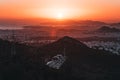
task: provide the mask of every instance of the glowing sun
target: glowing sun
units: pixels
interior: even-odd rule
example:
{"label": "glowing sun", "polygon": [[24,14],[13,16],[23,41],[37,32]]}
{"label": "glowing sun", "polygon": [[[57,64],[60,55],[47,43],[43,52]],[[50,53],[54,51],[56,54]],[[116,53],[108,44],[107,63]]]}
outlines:
{"label": "glowing sun", "polygon": [[62,13],[57,13],[56,15],[56,19],[59,19],[60,20],[64,18],[64,14]]}
{"label": "glowing sun", "polygon": [[74,14],[73,13],[74,11],[70,9],[66,8],[58,8],[52,7],[54,8],[48,8],[44,9],[41,11],[37,9],[36,10],[35,12],[34,10],[35,14],[32,14],[36,16],[36,17],[40,16],[38,17],[43,17],[44,19],[44,17],[47,18],[58,20],[61,20],[59,21],[69,19],[73,17]]}

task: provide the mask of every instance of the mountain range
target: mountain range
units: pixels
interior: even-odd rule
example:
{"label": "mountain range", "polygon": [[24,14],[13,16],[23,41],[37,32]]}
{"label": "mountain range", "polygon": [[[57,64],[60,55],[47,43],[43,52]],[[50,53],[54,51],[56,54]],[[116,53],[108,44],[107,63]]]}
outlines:
{"label": "mountain range", "polygon": [[108,26],[104,26],[100,27],[100,28],[96,30],[96,32],[109,33],[116,32],[120,32],[120,29],[114,28],[112,28]]}

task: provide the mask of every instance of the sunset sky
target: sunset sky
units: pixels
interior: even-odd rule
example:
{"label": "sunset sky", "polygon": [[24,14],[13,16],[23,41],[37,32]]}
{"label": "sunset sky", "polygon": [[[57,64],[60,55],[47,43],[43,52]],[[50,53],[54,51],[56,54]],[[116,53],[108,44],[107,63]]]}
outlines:
{"label": "sunset sky", "polygon": [[3,19],[9,18],[14,19],[31,18],[43,18],[60,19],[78,19],[83,20],[87,19],[98,20],[111,20],[120,21],[120,0],[0,0],[0,18]]}

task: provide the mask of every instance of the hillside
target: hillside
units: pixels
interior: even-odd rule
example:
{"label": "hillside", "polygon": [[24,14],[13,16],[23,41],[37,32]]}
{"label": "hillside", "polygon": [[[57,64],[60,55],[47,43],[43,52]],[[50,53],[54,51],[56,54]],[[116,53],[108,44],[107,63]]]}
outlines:
{"label": "hillside", "polygon": [[[54,42],[41,47],[33,47],[27,46],[24,44],[20,44],[2,40],[0,40],[0,62],[1,60],[0,65],[0,79],[3,80],[47,80],[113,80],[120,79],[119,77],[120,69],[120,65],[119,63],[120,57],[118,56],[105,51],[95,50],[88,47],[86,45],[79,41],[73,38],[66,36]],[[46,61],[49,61],[50,59],[58,54],[65,55],[66,57],[65,61],[59,69],[50,68],[50,67],[46,65]],[[15,50],[15,51],[16,54],[12,55],[10,54]],[[12,49],[10,48],[14,45],[15,46],[14,50]]]}
{"label": "hillside", "polygon": [[[95,79],[104,80],[109,80],[111,75],[112,76],[115,77],[114,75],[118,73],[114,73],[110,71],[113,70],[118,70],[119,73],[120,69],[119,68],[115,69],[115,66],[120,66],[118,63],[119,57],[119,56],[114,55],[108,52],[104,51],[97,50],[91,49],[84,44],[75,39],[65,36],[67,37],[64,37],[58,40],[57,41],[42,47],[41,49],[40,47],[38,54],[39,52],[39,57],[42,53],[44,57],[44,59],[48,59],[58,54],[62,54],[63,56],[62,52],[63,53],[65,47],[66,62],[65,60],[65,62],[60,69],[61,72],[64,73],[65,76],[69,76],[67,75],[74,77],[78,79],[87,80],[97,80]],[[110,73],[112,74],[109,74]]]}

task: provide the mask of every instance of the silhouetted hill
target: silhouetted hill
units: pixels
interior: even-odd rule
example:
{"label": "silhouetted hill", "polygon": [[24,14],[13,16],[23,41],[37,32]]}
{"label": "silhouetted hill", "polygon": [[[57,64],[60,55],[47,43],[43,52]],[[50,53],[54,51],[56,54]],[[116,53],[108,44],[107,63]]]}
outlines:
{"label": "silhouetted hill", "polygon": [[[43,50],[48,51],[49,51],[49,55],[50,54],[54,53],[52,54],[56,53],[54,54],[62,53],[62,52],[65,47],[67,52],[68,50],[68,54],[70,52],[71,54],[71,51],[75,53],[78,51],[78,48],[85,49],[89,49],[87,46],[75,39],[74,39],[66,36],[58,40],[57,41],[50,44],[42,47]],[[46,49],[48,50],[45,50]]]}
{"label": "silhouetted hill", "polygon": [[[78,40],[75,39],[67,36],[64,37],[54,42],[44,46],[40,49],[42,49],[41,52],[43,51],[45,54],[54,55],[61,53],[62,53],[64,48],[65,48],[67,53],[68,53],[68,55],[72,53],[73,53],[73,55],[77,54],[78,55],[93,55],[93,51],[96,51],[88,47],[84,44]],[[95,54],[97,54],[96,52]],[[109,55],[108,53],[107,55]]]}
{"label": "silhouetted hill", "polygon": [[[42,58],[42,55],[38,56],[38,52],[36,47],[34,48],[30,46],[26,46],[25,44],[21,44],[13,42],[11,42],[3,40],[0,39],[0,80],[52,80],[50,79],[54,80],[58,79],[57,75],[58,77],[59,75],[59,80],[63,79],[61,80],[67,80],[69,77],[74,79],[75,80],[76,80],[75,76],[74,78],[69,75],[64,77],[63,72],[55,70],[48,69],[50,68],[46,66],[44,62],[43,64],[43,59],[44,59],[46,58]],[[13,54],[14,52],[15,50],[15,54]]]}
{"label": "silhouetted hill", "polygon": [[[1,40],[0,41],[0,52],[1,50],[0,57],[0,79],[3,80],[115,80],[120,79],[119,77],[120,71],[120,66],[119,62],[120,60],[120,56],[109,53],[109,52],[91,49],[81,42],[73,38],[66,36],[54,42],[41,47],[33,47],[27,46],[24,44],[20,44],[12,42]],[[46,61],[45,60],[50,58],[58,54],[63,54],[64,50],[65,49],[66,60],[63,64],[61,68],[59,70],[50,68],[46,65]],[[11,48],[13,45],[14,43],[16,54],[11,56]]]}
{"label": "silhouetted hill", "polygon": [[[39,54],[38,56],[42,54],[44,56],[43,60],[44,59],[50,58],[58,54],[63,54],[63,51],[65,47],[67,59],[66,60],[62,67],[61,66],[60,72],[62,72],[65,76],[69,76],[67,75],[83,80],[97,80],[95,79],[103,80],[107,80],[112,79],[111,80],[114,78],[111,79],[110,76],[116,77],[113,75],[118,73],[113,73],[110,71],[116,70],[115,67],[116,66],[120,66],[118,63],[119,58],[119,56],[111,54],[111,53],[105,51],[95,50],[88,47],[84,44],[81,42],[80,42],[77,40],[67,36],[64,37],[58,40],[57,41],[42,47],[38,52]],[[118,69],[117,67],[118,71],[120,71],[119,67]],[[108,73],[112,73],[113,74],[110,74]],[[117,63],[115,63],[116,61]],[[55,71],[57,71],[56,69]]]}
{"label": "silhouetted hill", "polygon": [[110,32],[120,32],[120,29],[114,28],[112,28],[108,26],[102,26],[104,27],[100,27],[97,31],[96,29],[96,32],[101,32],[105,33]]}

